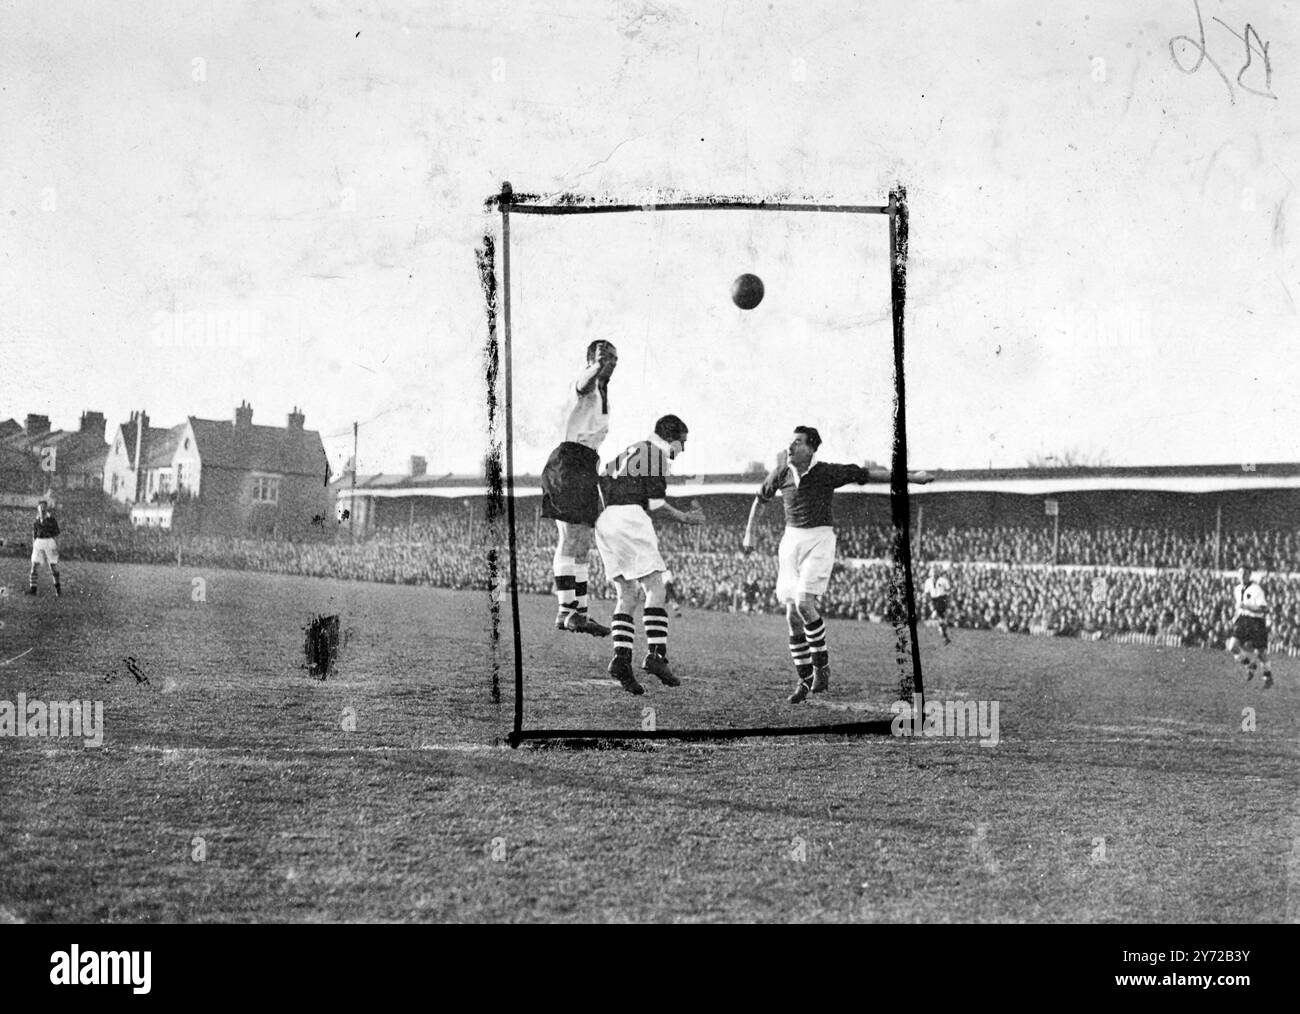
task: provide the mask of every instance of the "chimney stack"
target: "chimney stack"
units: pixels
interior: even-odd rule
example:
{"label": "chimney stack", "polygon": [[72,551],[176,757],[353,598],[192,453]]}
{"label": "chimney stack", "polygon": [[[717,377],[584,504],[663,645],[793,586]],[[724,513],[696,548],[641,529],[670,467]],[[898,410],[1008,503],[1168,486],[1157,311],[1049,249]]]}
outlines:
{"label": "chimney stack", "polygon": [[412,478],[425,476],[427,469],[427,461],[425,457],[413,455],[410,458],[410,466],[409,473]]}
{"label": "chimney stack", "polygon": [[80,432],[85,435],[92,436],[102,442],[106,432],[106,419],[103,413],[90,411],[82,412],[80,423]]}
{"label": "chimney stack", "polygon": [[144,432],[148,425],[148,416],[142,409],[136,417],[136,444],[134,461],[135,479],[135,490],[134,501],[139,502],[143,497],[143,483],[145,479],[145,471],[143,467],[142,458],[144,443]]}
{"label": "chimney stack", "polygon": [[304,431],[305,415],[295,406],[293,410],[288,416],[287,429],[291,431]]}
{"label": "chimney stack", "polygon": [[46,434],[50,431],[50,422],[48,416],[32,414],[27,414],[25,422],[25,430],[26,434],[29,438],[42,436]]}
{"label": "chimney stack", "polygon": [[241,405],[235,410],[235,425],[236,429],[242,429],[251,428],[252,422],[253,408],[245,401],[241,401]]}

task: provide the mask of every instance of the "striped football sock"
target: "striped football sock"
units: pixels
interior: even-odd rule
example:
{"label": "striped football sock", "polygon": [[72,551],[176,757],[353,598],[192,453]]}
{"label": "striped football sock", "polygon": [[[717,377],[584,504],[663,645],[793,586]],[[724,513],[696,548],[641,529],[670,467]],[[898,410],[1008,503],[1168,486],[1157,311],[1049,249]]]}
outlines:
{"label": "striped football sock", "polygon": [[668,615],[665,607],[647,607],[643,611],[643,625],[645,630],[648,652],[666,658],[666,650],[668,634]]}
{"label": "striped football sock", "polygon": [[804,633],[811,655],[812,664],[819,667],[828,665],[828,655],[825,638],[826,631],[824,621],[819,617],[816,621],[805,625]]}
{"label": "striped football sock", "polygon": [[633,615],[626,613],[614,613],[611,622],[611,632],[616,655],[621,654],[631,657],[634,641],[634,633],[635,629]]}
{"label": "striped football sock", "polygon": [[574,599],[576,606],[576,611],[585,616],[588,611],[588,589],[589,565],[585,562],[574,565],[573,573],[574,585]]}
{"label": "striped football sock", "polygon": [[571,613],[576,611],[577,605],[575,595],[575,579],[574,574],[575,566],[571,560],[560,561],[558,558],[554,567],[554,591],[559,603],[560,619],[566,619]]}
{"label": "striped football sock", "polygon": [[806,642],[804,632],[790,632],[789,643],[789,650],[797,672],[801,677],[811,669],[810,650]]}

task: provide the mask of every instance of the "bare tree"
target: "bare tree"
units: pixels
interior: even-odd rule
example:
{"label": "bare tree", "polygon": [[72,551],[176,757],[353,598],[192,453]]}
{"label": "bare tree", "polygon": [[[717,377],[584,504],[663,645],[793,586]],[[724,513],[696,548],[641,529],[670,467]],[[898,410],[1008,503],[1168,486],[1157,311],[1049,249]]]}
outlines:
{"label": "bare tree", "polygon": [[1056,453],[1039,453],[1029,456],[1026,463],[1028,467],[1039,469],[1080,467],[1107,467],[1114,464],[1104,448],[1091,450],[1073,446]]}

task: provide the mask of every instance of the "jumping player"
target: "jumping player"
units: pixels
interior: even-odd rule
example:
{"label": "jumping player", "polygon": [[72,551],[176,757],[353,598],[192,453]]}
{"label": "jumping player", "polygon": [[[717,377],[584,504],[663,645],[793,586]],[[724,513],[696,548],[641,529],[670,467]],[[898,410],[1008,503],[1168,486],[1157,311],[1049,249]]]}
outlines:
{"label": "jumping player", "polygon": [[563,441],[550,455],[542,473],[542,516],[556,520],[558,535],[553,567],[558,608],[556,629],[607,637],[611,630],[588,616],[589,555],[592,547],[594,525],[601,510],[599,486],[599,449],[609,430],[608,384],[619,360],[613,343],[599,339],[588,344],[585,369],[570,389]]}
{"label": "jumping player", "polygon": [[1225,647],[1239,663],[1248,667],[1247,682],[1255,677],[1257,664],[1262,666],[1263,685],[1266,690],[1273,686],[1273,678],[1266,657],[1268,638],[1268,631],[1266,619],[1268,611],[1267,598],[1260,584],[1252,580],[1252,571],[1247,565],[1240,568],[1240,581],[1234,588],[1235,611],[1232,630]]}
{"label": "jumping player", "polygon": [[54,587],[56,596],[61,596],[61,586],[58,565],[58,554],[56,538],[59,534],[59,527],[56,519],[47,509],[47,501],[40,500],[37,507],[37,516],[33,526],[33,540],[28,595],[37,595],[37,572],[39,564],[44,560],[48,565],[53,578]]}
{"label": "jumping player", "polygon": [[[822,440],[814,427],[797,426],[787,450],[780,453],[777,466],[765,479],[752,505],[742,544],[746,552],[753,550],[752,530],[758,509],[780,492],[787,525],[778,548],[779,568],[776,589],[778,600],[786,605],[790,650],[799,682],[787,702],[802,703],[810,693],[829,690],[829,664],[824,621],[820,614],[818,598],[827,588],[834,564],[836,537],[833,526],[832,501],[834,490],[849,483],[890,482],[890,470],[815,461],[815,454]],[[926,472],[908,472],[908,482],[927,483],[933,480]]]}
{"label": "jumping player", "polygon": [[950,583],[939,564],[932,564],[929,576],[923,586],[924,593],[928,596],[933,614],[937,618],[940,630],[943,636],[944,644],[950,644],[951,640],[948,631],[946,612],[948,605],[948,598],[951,588]]}
{"label": "jumping player", "polygon": [[645,593],[643,622],[648,651],[641,669],[653,673],[664,684],[673,688],[681,683],[670,669],[667,652],[668,620],[663,576],[667,568],[661,554],[652,515],[664,515],[682,524],[700,525],[704,522],[703,512],[696,504],[686,513],[666,502],[667,478],[671,461],[684,450],[688,434],[687,426],[675,415],[662,416],[656,423],[651,438],[633,445],[607,466],[604,507],[595,526],[596,542],[608,577],[616,584],[617,599],[612,622],[615,653],[608,670],[629,694],[639,695],[645,692],[634,676],[632,661],[635,628],[632,615],[638,583]]}

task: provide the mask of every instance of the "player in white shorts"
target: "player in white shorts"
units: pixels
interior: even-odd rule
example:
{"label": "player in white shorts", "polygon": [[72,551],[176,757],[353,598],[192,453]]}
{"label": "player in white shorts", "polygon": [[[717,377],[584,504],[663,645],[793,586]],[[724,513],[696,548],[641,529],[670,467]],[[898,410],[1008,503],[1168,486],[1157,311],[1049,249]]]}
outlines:
{"label": "player in white shorts", "polygon": [[630,693],[637,695],[645,692],[634,676],[631,659],[635,633],[633,614],[638,583],[645,592],[643,621],[648,651],[641,669],[655,674],[668,687],[681,685],[669,667],[667,652],[668,617],[663,577],[667,568],[660,551],[652,514],[663,514],[683,524],[702,524],[705,516],[697,504],[690,512],[682,512],[666,501],[667,479],[671,460],[684,449],[689,431],[680,418],[669,414],[657,420],[652,437],[633,445],[608,465],[602,485],[605,506],[596,522],[595,535],[607,577],[616,584],[617,600],[611,623],[615,653],[608,672]]}
{"label": "player in white shorts", "polygon": [[[742,544],[746,552],[753,549],[753,528],[758,508],[781,494],[787,524],[778,549],[779,570],[776,590],[779,601],[786,605],[789,634],[789,648],[799,682],[787,701],[800,704],[810,693],[829,690],[829,665],[825,625],[820,613],[818,599],[826,591],[834,564],[836,541],[832,513],[833,490],[851,483],[890,482],[890,470],[815,461],[815,453],[822,441],[814,427],[797,426],[788,448],[779,455],[777,467],[766,477],[751,508]],[[927,483],[933,480],[926,472],[908,472],[908,482]]]}
{"label": "player in white shorts", "polygon": [[41,562],[47,563],[52,574],[56,596],[61,595],[61,586],[58,565],[59,560],[56,539],[59,533],[59,527],[56,519],[47,509],[47,501],[41,499],[37,508],[37,517],[33,525],[33,538],[28,595],[37,595],[37,570]]}

